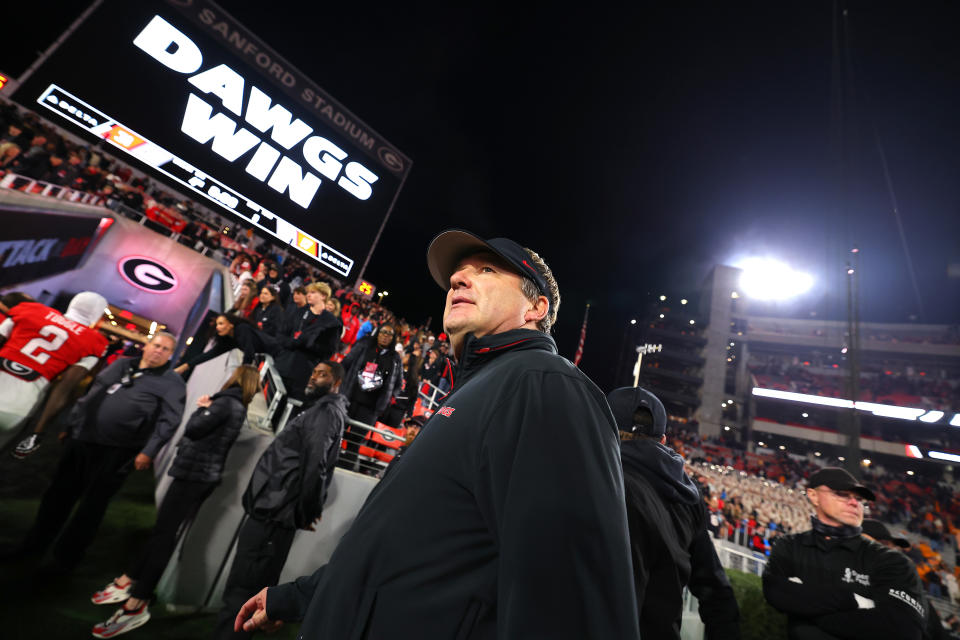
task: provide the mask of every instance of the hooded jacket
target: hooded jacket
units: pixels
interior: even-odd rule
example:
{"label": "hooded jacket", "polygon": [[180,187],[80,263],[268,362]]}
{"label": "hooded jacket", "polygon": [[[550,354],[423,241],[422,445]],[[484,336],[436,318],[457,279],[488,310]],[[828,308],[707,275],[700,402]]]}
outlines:
{"label": "hooded jacket", "polygon": [[210,407],[200,407],[193,413],[185,426],[184,437],[179,444],[176,456],[168,472],[171,477],[190,481],[219,482],[223,471],[225,460],[243,425],[246,417],[246,408],[242,402],[242,389],[238,386],[232,386],[212,396]]}
{"label": "hooded jacket", "polygon": [[339,393],[328,393],[295,417],[276,437],[258,461],[242,498],[244,509],[249,516],[260,521],[271,521],[288,528],[305,528],[321,515],[339,451],[345,423],[347,400]]}
{"label": "hooded jacket", "polygon": [[632,550],[637,607],[640,613],[640,634],[642,638],[680,638],[683,587],[687,586],[699,602],[700,615],[705,624],[707,640],[735,640],[740,637],[738,608],[733,591],[720,563],[705,527],[706,513],[698,488],[684,471],[684,460],[680,455],[653,439],[641,438],[621,442],[621,452]]}
{"label": "hooded jacket", "polygon": [[401,458],[373,490],[327,564],[312,575],[269,589],[265,605],[271,620],[303,620],[300,631],[304,638],[378,639],[576,638],[637,639],[637,620],[629,567],[629,548],[616,426],[602,392],[570,362],[557,355],[554,340],[541,332],[521,329],[479,338],[467,335],[454,389]]}

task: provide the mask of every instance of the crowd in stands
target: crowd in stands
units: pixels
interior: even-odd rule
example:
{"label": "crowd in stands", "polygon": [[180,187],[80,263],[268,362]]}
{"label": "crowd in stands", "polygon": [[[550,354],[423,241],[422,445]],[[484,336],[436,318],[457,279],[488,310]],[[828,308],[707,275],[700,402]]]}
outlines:
{"label": "crowd in stands", "polygon": [[[0,100],[0,175],[9,173],[96,195],[112,208],[140,214],[168,229],[176,240],[221,261],[232,273],[236,303],[225,313],[232,320],[227,345],[244,348],[247,362],[252,351],[267,346],[283,349],[296,331],[297,319],[308,308],[306,287],[315,283],[326,283],[333,295],[325,295],[324,309],[336,319],[337,328],[332,353],[315,353],[311,363],[330,355],[342,360],[359,340],[369,339],[386,327],[395,334],[393,342],[402,360],[403,369],[388,406],[393,409],[398,401],[405,406],[415,400],[417,383],[429,382],[445,393],[451,388],[452,368],[444,338],[398,317],[379,303],[361,296],[293,254],[256,237],[250,229],[228,222],[188,199],[165,190],[110,155],[105,144],[85,144],[66,135],[30,111],[23,110],[8,101]],[[404,412],[391,411],[390,422],[398,422]],[[234,324],[246,325],[238,331]],[[211,339],[216,329],[211,325]]]}
{"label": "crowd in stands", "polygon": [[[890,332],[872,328],[868,326],[862,329],[861,337],[862,341],[873,341],[891,343],[951,345],[960,344],[960,325],[951,325],[940,331],[932,332],[928,330]],[[763,333],[790,336],[823,338],[827,333],[821,328],[808,329],[809,325],[805,323],[802,329],[791,325],[782,325],[774,321],[762,325],[737,319],[738,327],[742,329],[747,333]]]}
{"label": "crowd in stands", "polygon": [[[688,474],[699,482],[710,514],[710,529],[715,536],[767,556],[776,536],[808,530],[812,511],[804,492],[808,477],[824,465],[841,466],[842,462],[812,455],[804,456],[758,447],[752,452],[718,439],[706,438],[684,431],[675,431],[668,443],[686,458]],[[863,468],[864,482],[874,489],[878,500],[868,505],[868,517],[876,518],[908,533],[913,543],[908,551],[930,595],[960,605],[960,568],[955,564],[960,543],[960,486],[935,473],[941,468],[910,474],[896,473],[876,464]]]}
{"label": "crowd in stands", "polygon": [[[950,410],[960,407],[960,376],[951,376],[944,372],[930,372],[906,366],[899,366],[889,363],[876,363],[866,362],[861,367],[859,400],[910,407]],[[822,360],[802,360],[796,357],[786,358],[781,356],[752,354],[748,367],[760,387],[806,394],[834,397],[845,397],[846,370],[839,363]]]}

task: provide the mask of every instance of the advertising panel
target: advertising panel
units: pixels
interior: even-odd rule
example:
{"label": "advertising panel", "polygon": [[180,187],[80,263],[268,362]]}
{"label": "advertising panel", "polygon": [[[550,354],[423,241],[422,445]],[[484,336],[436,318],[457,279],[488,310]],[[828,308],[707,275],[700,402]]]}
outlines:
{"label": "advertising panel", "polygon": [[108,144],[140,161],[158,178],[297,249],[340,278],[355,275],[354,265],[367,253],[410,168],[410,160],[220,8],[207,0],[144,0],[136,2],[104,0],[17,89],[15,97],[20,102]]}
{"label": "advertising panel", "polygon": [[0,288],[38,279],[71,270],[78,265],[103,220],[113,221],[108,218],[84,217],[46,212],[31,214],[0,204],[0,218],[3,228],[3,237],[0,241]]}

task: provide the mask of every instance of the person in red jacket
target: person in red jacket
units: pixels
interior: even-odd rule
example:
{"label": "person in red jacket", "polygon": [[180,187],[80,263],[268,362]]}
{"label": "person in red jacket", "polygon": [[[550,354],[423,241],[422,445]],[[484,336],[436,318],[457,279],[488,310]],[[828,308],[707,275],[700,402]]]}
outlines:
{"label": "person in red jacket", "polygon": [[[101,317],[107,304],[106,299],[98,293],[88,291],[79,293],[72,299],[68,309],[64,314],[38,302],[22,302],[9,310],[9,315],[0,325],[0,448],[14,438],[22,421],[31,412],[48,384],[60,375],[65,374],[54,390],[36,427],[41,431],[44,423],[61,409],[73,387],[107,350],[107,340],[99,332],[91,328]],[[17,449],[28,452],[35,450],[38,436],[36,432],[19,444]]]}
{"label": "person in red jacket", "polygon": [[343,309],[342,318],[344,332],[341,338],[342,345],[346,347],[351,347],[356,341],[357,333],[360,327],[359,312],[359,305],[353,303]]}

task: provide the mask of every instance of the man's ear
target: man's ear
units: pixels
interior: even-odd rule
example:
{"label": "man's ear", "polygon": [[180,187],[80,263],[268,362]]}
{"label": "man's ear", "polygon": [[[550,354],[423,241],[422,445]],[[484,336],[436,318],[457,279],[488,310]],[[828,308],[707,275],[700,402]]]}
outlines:
{"label": "man's ear", "polygon": [[342,381],[336,381],[331,387],[331,392],[334,393],[339,393]]}
{"label": "man's ear", "polygon": [[547,298],[541,295],[537,299],[524,314],[524,322],[538,322],[545,318],[549,310],[549,302]]}

